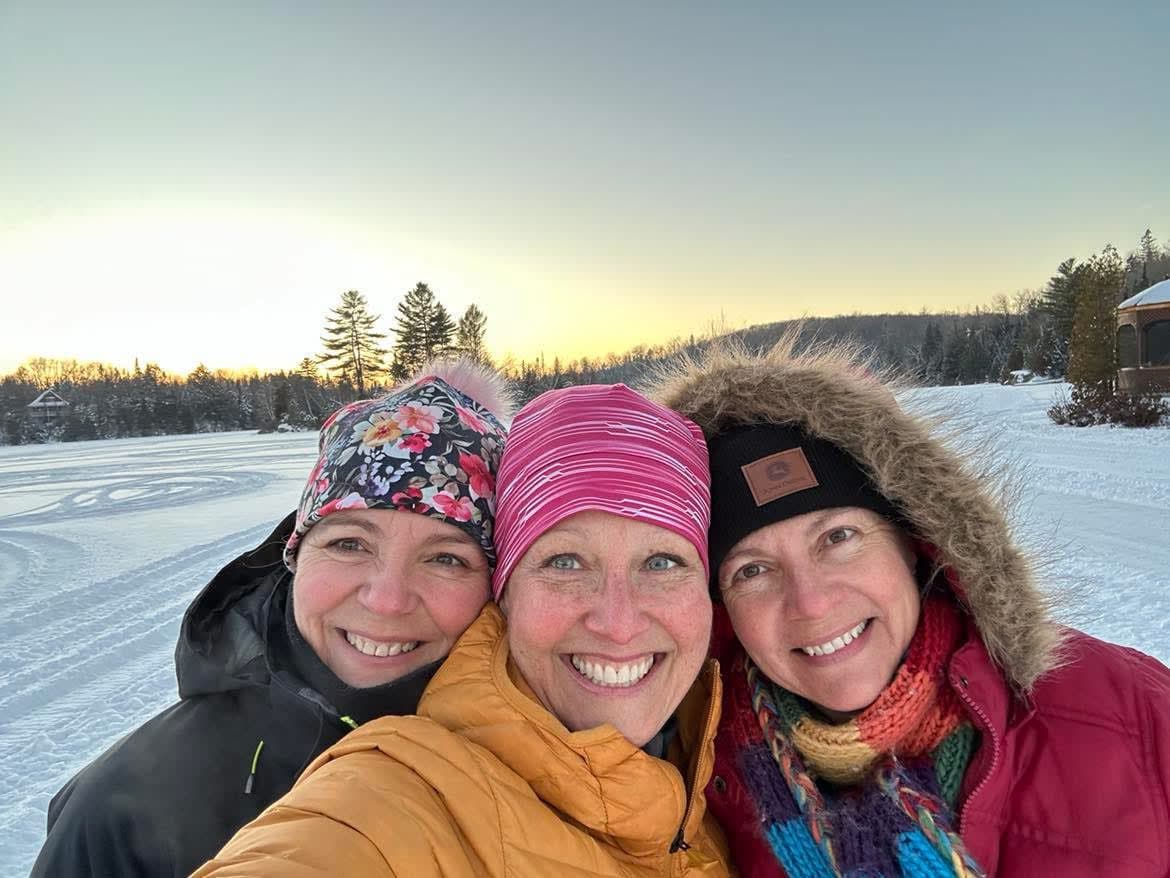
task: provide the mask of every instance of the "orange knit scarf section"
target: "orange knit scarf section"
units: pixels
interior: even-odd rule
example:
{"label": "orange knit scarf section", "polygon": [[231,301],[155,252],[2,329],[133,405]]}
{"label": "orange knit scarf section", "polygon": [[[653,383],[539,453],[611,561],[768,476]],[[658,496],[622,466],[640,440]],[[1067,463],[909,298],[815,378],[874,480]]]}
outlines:
{"label": "orange knit scarf section", "polygon": [[963,619],[952,601],[939,595],[924,601],[918,627],[905,658],[891,682],[871,705],[845,724],[831,724],[804,713],[792,726],[789,735],[811,774],[838,785],[850,785],[865,779],[879,760],[889,755],[901,759],[929,755],[964,719],[962,704],[947,681],[947,664],[962,640]]}

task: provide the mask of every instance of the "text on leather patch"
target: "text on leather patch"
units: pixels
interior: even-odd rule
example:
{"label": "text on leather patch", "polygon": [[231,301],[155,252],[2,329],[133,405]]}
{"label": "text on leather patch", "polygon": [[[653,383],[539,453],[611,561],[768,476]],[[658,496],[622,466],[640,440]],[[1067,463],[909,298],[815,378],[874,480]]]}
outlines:
{"label": "text on leather patch", "polygon": [[798,447],[770,455],[740,467],[758,507],[787,495],[819,485],[802,449]]}

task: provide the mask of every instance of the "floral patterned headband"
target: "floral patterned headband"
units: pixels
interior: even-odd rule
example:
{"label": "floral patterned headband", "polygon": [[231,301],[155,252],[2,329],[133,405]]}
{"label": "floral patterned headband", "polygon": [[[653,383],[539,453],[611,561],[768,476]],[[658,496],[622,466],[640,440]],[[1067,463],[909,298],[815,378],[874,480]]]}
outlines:
{"label": "floral patterned headband", "polygon": [[297,547],[308,530],[323,518],[339,510],[384,508],[411,511],[450,523],[471,535],[484,551],[493,568],[496,559],[492,536],[495,507],[495,475],[507,432],[493,413],[441,378],[429,376],[383,398],[350,403],[331,415],[321,429],[318,461],[303,491],[294,529],[284,549],[284,564],[295,573]]}

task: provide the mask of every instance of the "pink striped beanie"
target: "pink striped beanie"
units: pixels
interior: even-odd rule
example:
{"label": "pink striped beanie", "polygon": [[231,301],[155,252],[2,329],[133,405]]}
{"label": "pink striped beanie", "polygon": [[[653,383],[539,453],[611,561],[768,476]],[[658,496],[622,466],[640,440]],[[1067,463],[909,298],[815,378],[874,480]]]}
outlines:
{"label": "pink striped beanie", "polygon": [[498,559],[493,578],[493,593],[498,601],[515,566],[536,539],[563,520],[581,511],[597,510],[660,526],[678,533],[694,545],[708,570],[707,533],[710,517],[710,481],[707,449],[700,427],[679,414],[643,397],[623,384],[575,386],[543,393],[521,409],[514,419],[497,477],[497,503],[494,536]]}

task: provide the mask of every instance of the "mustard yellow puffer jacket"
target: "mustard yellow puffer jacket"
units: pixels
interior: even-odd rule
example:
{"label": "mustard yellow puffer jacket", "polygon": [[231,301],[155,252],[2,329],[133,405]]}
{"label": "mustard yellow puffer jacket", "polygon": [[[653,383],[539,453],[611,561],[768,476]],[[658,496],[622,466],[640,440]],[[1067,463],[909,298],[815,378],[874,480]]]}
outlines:
{"label": "mustard yellow puffer jacket", "polygon": [[649,757],[608,725],[573,734],[518,686],[510,671],[504,619],[495,605],[489,605],[463,636],[423,696],[417,717],[386,717],[364,725],[317,758],[288,794],[237,833],[218,856],[195,874],[206,878],[234,876],[476,876],[728,876],[725,841],[712,819],[706,816],[702,792],[710,777],[721,693],[717,665],[710,661],[679,710],[679,733],[671,754],[686,770],[686,780],[672,762]]}

